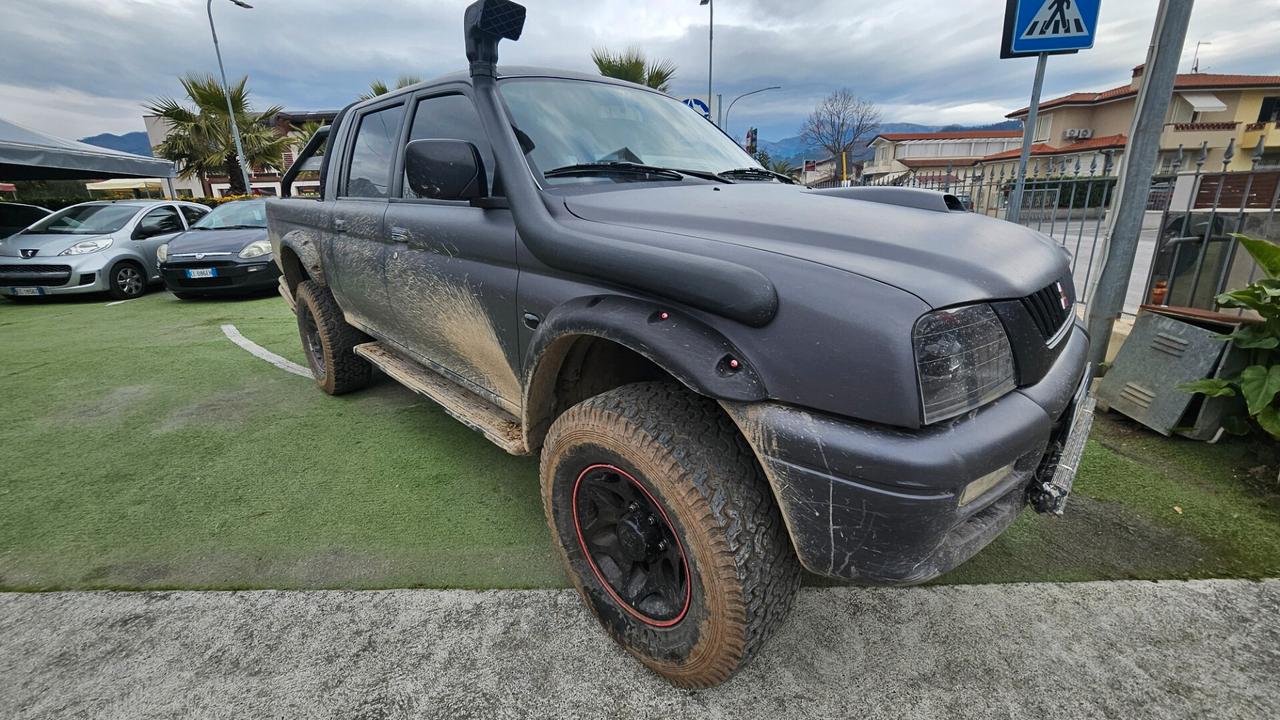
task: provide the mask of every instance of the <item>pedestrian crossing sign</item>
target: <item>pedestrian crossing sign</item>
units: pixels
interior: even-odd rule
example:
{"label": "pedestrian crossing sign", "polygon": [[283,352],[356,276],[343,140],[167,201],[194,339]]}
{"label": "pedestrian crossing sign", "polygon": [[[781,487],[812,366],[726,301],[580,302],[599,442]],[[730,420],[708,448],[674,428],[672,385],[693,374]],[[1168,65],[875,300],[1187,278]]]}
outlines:
{"label": "pedestrian crossing sign", "polygon": [[1035,55],[1071,53],[1092,47],[1099,16],[1101,0],[1007,0],[1005,24],[1001,56],[1006,58]]}

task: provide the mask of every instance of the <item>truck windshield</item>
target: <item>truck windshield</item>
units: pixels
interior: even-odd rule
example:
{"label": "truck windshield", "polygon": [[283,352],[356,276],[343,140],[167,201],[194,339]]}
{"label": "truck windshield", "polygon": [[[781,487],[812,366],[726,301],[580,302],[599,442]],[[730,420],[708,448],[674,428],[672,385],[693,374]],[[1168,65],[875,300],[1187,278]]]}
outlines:
{"label": "truck windshield", "polygon": [[[705,174],[760,167],[745,151],[692,109],[667,96],[635,88],[590,81],[547,78],[515,78],[502,81],[500,90],[516,126],[533,144],[528,156],[540,171],[581,169],[562,173],[546,179],[547,183],[600,182],[602,175],[615,174],[619,181],[634,182],[640,174],[635,166],[692,171]],[[646,176],[656,180],[673,180],[672,175],[654,172]],[[609,171],[612,163],[618,172]]]}

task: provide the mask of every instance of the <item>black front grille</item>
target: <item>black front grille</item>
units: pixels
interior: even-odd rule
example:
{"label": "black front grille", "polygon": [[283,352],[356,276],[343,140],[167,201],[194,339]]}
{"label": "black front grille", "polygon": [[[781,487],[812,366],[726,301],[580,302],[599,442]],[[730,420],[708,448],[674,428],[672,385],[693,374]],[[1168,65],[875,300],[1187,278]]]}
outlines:
{"label": "black front grille", "polygon": [[1069,283],[1057,282],[1022,299],[1021,302],[1031,317],[1037,328],[1046,340],[1054,337],[1070,315],[1074,302]]}
{"label": "black front grille", "polygon": [[45,272],[55,272],[70,273],[70,266],[66,265],[20,264],[22,265],[0,265],[0,273]]}
{"label": "black front grille", "polygon": [[67,284],[71,277],[71,268],[67,265],[23,264],[19,265],[0,265],[0,285],[53,287]]}

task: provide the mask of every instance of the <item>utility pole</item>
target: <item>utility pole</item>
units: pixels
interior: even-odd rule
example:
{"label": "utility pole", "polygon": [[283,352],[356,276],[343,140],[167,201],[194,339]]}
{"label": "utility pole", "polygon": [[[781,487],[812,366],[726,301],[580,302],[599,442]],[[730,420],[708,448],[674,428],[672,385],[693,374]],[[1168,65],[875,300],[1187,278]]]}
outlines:
{"label": "utility pole", "polygon": [[1164,123],[1170,102],[1194,0],[1161,0],[1141,85],[1139,89],[1120,181],[1115,195],[1117,199],[1110,221],[1104,264],[1088,305],[1087,326],[1091,340],[1090,361],[1095,370],[1104,362],[1115,320],[1121,314],[1137,249]]}
{"label": "utility pole", "polygon": [[1039,107],[1046,69],[1048,54],[1040,53],[1037,60],[1037,64],[1028,114],[1025,121],[1023,141],[1018,164],[1015,184],[1010,196],[1008,208],[1006,212],[1006,221],[1018,223],[1023,202],[1026,173],[1037,124]]}
{"label": "utility pole", "polygon": [[701,0],[699,5],[705,5],[709,7],[709,25],[708,48],[708,81],[707,104],[709,116],[713,105],[713,57],[714,19],[714,0]]}
{"label": "utility pole", "polygon": [[[227,105],[234,143],[245,189],[246,194],[252,194],[251,182],[246,160],[243,149],[234,110],[231,99],[231,91],[227,81],[214,24],[211,7],[213,0],[207,0],[207,13],[223,86],[227,101]],[[240,0],[229,0],[234,4],[245,9],[252,9],[252,5]]]}

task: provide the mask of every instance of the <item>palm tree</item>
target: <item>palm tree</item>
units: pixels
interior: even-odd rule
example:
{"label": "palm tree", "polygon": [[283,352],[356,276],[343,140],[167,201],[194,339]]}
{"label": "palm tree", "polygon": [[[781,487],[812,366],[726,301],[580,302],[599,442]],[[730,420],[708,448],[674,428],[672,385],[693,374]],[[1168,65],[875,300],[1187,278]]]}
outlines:
{"label": "palm tree", "polygon": [[780,159],[772,160],[770,164],[766,167],[770,170],[777,173],[790,176],[796,169],[789,160],[782,158]]}
{"label": "palm tree", "polygon": [[[186,103],[167,97],[156,98],[145,106],[148,112],[167,121],[171,130],[156,152],[162,157],[176,162],[182,178],[198,176],[203,184],[209,175],[227,175],[231,194],[247,194],[237,158],[227,106],[228,91],[211,75],[190,74],[179,79],[186,94]],[[246,75],[230,87],[230,98],[247,162],[251,168],[281,169],[283,151],[291,144],[290,138],[277,132],[270,120],[283,109],[278,105],[259,112],[250,109]]]}
{"label": "palm tree", "polygon": [[[289,135],[290,143],[294,148],[295,154],[302,150],[323,124],[317,121],[306,121],[301,125],[294,129]],[[316,156],[324,154],[323,144],[315,153]]]}
{"label": "palm tree", "polygon": [[[389,93],[393,89],[380,79],[370,81],[369,92],[361,94],[359,100],[366,100]],[[422,82],[420,77],[412,75],[403,75],[398,78],[394,89],[401,89]]]}
{"label": "palm tree", "polygon": [[650,63],[639,49],[632,47],[621,53],[615,54],[604,48],[597,48],[592,51],[592,58],[601,75],[644,85],[663,92],[668,92],[677,68],[671,60],[657,60]]}

